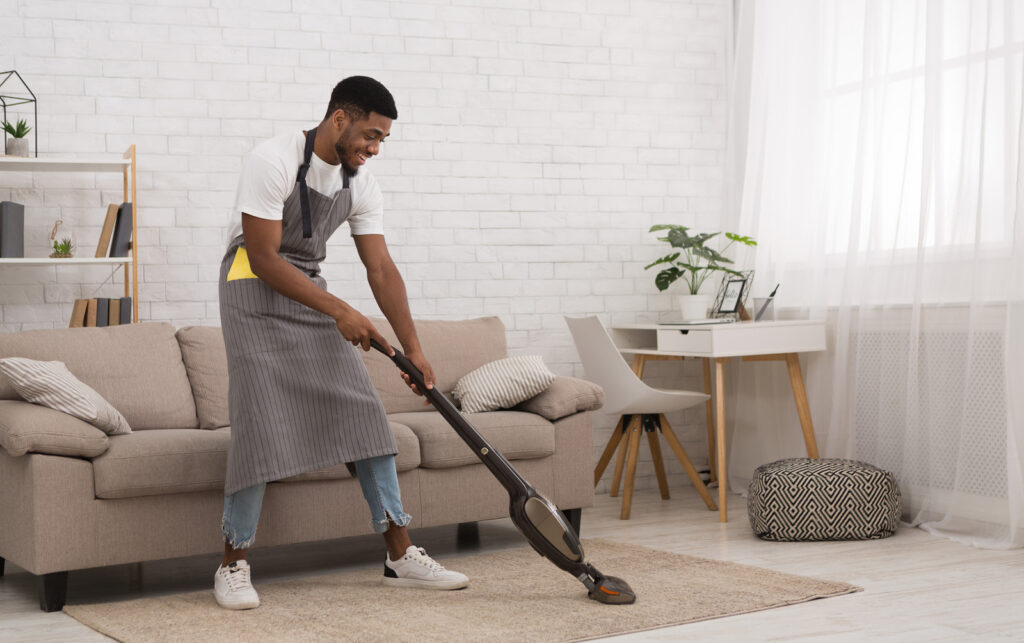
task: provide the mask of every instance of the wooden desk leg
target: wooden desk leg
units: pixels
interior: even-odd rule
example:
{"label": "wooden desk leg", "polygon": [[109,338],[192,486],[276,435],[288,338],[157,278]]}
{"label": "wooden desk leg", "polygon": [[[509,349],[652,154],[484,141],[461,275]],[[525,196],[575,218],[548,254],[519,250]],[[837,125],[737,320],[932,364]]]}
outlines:
{"label": "wooden desk leg", "polygon": [[726,462],[725,418],[724,401],[725,394],[724,385],[724,366],[729,358],[720,358],[715,360],[715,411],[717,460],[719,497],[719,506],[720,522],[727,523],[727,488],[728,484]]}
{"label": "wooden desk leg", "polygon": [[595,469],[594,476],[594,485],[596,487],[607,466],[610,461],[624,434],[622,430],[624,416],[620,416],[620,418],[612,433]]}
{"label": "wooden desk leg", "polygon": [[625,484],[620,515],[621,520],[629,519],[634,488],[641,434],[643,430],[641,422],[642,415],[633,415],[627,433],[629,434]]}
{"label": "wooden desk leg", "polygon": [[789,353],[785,356],[795,402],[803,433],[807,453],[809,458],[818,458],[819,456],[803,379],[798,355],[794,353]]}
{"label": "wooden desk leg", "polygon": [[705,403],[709,464],[710,482],[717,481],[716,461],[715,452],[715,436],[713,402],[711,397],[712,392],[711,377],[711,358],[702,358],[703,365],[704,391],[709,397]]}

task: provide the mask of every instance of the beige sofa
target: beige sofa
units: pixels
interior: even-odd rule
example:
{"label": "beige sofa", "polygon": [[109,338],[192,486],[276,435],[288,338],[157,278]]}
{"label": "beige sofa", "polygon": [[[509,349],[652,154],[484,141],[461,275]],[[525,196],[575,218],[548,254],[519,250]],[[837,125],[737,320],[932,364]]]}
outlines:
{"label": "beige sofa", "polygon": [[[230,434],[227,404],[228,376],[222,334],[217,327],[187,327],[176,331],[169,323],[143,323],[134,325],[0,334],[0,356],[64,361],[74,375],[100,393],[124,415],[134,432],[113,437],[71,416],[23,401],[0,374],[0,562],[6,559],[38,576],[41,609],[52,612],[65,603],[68,570],[218,552],[223,548],[220,529],[226,461]],[[395,365],[374,350],[363,358],[388,412],[399,449],[397,463],[404,505],[413,518],[410,528],[493,519],[508,515],[508,495],[440,416],[407,389]],[[578,528],[580,509],[591,505],[593,499],[591,422],[587,410],[599,408],[603,392],[592,383],[560,376],[547,391],[511,410],[468,415],[470,420],[536,488],[563,509]],[[269,484],[255,546],[259,547],[372,534],[369,512],[357,483],[343,465]],[[422,345],[435,370],[439,389],[449,393],[462,375],[506,354],[505,330],[499,318],[416,322]],[[395,341],[389,325],[375,320],[384,335]]]}

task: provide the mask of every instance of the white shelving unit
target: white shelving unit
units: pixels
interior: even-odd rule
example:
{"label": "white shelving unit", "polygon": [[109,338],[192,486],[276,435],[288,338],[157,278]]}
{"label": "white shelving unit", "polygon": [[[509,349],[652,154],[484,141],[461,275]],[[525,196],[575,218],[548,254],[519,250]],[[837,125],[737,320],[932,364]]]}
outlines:
{"label": "white shelving unit", "polygon": [[46,257],[0,258],[0,265],[40,266],[57,265],[124,265],[124,296],[132,296],[132,320],[138,323],[138,265],[137,228],[139,213],[136,184],[136,145],[130,145],[121,158],[101,157],[81,157],[77,158],[57,157],[18,157],[0,156],[0,174],[7,172],[120,172],[123,177],[123,200],[133,203],[133,210],[130,254],[126,257],[99,257],[52,258]]}

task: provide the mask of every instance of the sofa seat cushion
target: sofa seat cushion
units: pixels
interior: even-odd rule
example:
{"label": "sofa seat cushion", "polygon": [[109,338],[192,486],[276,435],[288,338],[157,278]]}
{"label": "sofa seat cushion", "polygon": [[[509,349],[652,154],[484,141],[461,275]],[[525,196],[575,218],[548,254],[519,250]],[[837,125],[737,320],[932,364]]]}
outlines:
{"label": "sofa seat cushion", "polygon": [[193,429],[174,429],[147,431],[110,437],[108,451],[92,460],[97,498],[120,498],[223,489],[230,438],[230,431],[225,428],[212,431]]}
{"label": "sofa seat cushion", "polygon": [[[173,325],[166,323],[149,322],[114,326],[26,331],[0,334],[0,357],[22,357],[43,361],[61,361],[80,380],[93,389],[122,414],[133,431],[150,429],[195,428],[199,425],[191,388]],[[0,378],[0,399],[19,399],[18,393],[4,378]]]}
{"label": "sofa seat cushion", "polygon": [[[466,414],[466,418],[488,442],[509,460],[541,458],[552,455],[555,450],[555,432],[553,424],[538,415],[514,411],[496,411],[484,413]],[[408,426],[416,435],[419,440],[422,467],[438,469],[462,466],[479,462],[478,457],[439,413],[432,411],[391,414],[388,418]]]}
{"label": "sofa seat cushion", "polygon": [[[420,451],[419,442],[416,435],[409,427],[391,420],[390,425],[399,451],[396,457],[396,466],[398,473],[414,469],[420,466]],[[285,478],[281,482],[289,482],[315,480],[347,478],[351,476],[345,464],[341,464],[330,467]]]}

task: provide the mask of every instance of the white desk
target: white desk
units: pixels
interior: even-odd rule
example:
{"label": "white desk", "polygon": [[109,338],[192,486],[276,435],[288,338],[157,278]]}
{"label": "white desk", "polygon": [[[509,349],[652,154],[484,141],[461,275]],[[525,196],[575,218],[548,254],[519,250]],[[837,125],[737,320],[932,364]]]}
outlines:
{"label": "white desk", "polygon": [[721,522],[726,522],[726,493],[727,489],[725,436],[724,387],[724,366],[732,357],[740,357],[745,361],[782,361],[786,363],[808,456],[817,459],[818,453],[799,360],[798,353],[826,350],[824,321],[789,320],[783,321],[739,322],[709,325],[651,324],[622,325],[608,330],[621,352],[634,354],[633,370],[642,378],[646,361],[691,357],[703,359],[705,393],[711,394],[711,362],[715,367],[713,396],[706,403],[711,478],[719,482],[719,509]]}

